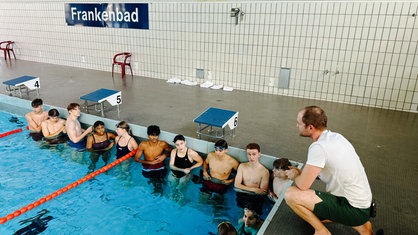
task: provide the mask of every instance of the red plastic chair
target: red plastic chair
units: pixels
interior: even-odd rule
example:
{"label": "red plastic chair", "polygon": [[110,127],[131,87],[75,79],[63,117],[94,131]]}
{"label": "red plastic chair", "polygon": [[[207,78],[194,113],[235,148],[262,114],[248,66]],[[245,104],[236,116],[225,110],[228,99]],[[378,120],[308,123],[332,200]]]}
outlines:
{"label": "red plastic chair", "polygon": [[122,52],[122,53],[115,54],[113,58],[112,71],[112,78],[114,75],[114,67],[115,65],[119,65],[121,66],[122,78],[126,77],[125,76],[125,67],[128,66],[129,66],[131,72],[132,78],[133,76],[132,70],[130,62],[132,54],[129,52]]}
{"label": "red plastic chair", "polygon": [[10,52],[10,50],[13,54],[16,61],[16,57],[14,52],[13,47],[14,42],[12,41],[2,41],[4,42],[0,42],[0,51],[1,49],[4,53],[4,57],[6,61],[7,60],[7,56],[8,54],[10,61],[11,59]]}

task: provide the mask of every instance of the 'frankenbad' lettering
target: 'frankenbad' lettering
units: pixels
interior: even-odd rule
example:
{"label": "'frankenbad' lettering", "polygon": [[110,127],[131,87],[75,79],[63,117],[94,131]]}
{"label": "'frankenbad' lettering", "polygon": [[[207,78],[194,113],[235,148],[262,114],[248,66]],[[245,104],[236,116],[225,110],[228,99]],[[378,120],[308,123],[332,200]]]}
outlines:
{"label": "'frankenbad' lettering", "polygon": [[96,8],[94,8],[94,11],[77,11],[77,7],[72,7],[71,10],[71,14],[72,20],[81,21],[79,20],[88,21],[97,21],[102,22],[100,21],[122,22],[139,22],[138,15],[138,8],[135,8],[135,11],[131,12],[126,12],[120,11],[117,7],[115,11],[100,11]]}

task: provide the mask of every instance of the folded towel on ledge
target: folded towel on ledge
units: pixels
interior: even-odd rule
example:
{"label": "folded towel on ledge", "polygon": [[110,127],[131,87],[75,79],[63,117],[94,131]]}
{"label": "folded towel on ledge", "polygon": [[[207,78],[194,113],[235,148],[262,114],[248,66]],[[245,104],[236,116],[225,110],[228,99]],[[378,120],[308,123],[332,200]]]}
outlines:
{"label": "folded towel on ledge", "polygon": [[215,85],[209,88],[214,89],[217,90],[215,89],[220,89],[224,86],[220,84],[216,85]]}
{"label": "folded towel on ledge", "polygon": [[194,86],[197,85],[197,82],[187,80],[183,80],[182,82],[181,80],[181,84],[190,86]]}
{"label": "folded towel on ledge", "polygon": [[208,88],[214,85],[211,81],[207,81],[204,83],[200,84],[200,87],[204,88]]}
{"label": "folded towel on ledge", "polygon": [[233,87],[225,86],[223,88],[224,91],[233,91]]}
{"label": "folded towel on ledge", "polygon": [[168,83],[174,84],[179,83],[181,83],[181,79],[177,78],[170,78],[172,79],[168,79],[167,82]]}

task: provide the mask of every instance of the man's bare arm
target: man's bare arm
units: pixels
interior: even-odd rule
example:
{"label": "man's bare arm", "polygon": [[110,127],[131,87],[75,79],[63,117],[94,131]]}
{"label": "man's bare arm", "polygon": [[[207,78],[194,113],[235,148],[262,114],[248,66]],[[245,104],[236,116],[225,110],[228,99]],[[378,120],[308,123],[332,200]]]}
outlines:
{"label": "man's bare arm", "polygon": [[142,161],[141,158],[143,154],[143,150],[144,146],[143,148],[143,143],[140,143],[137,151],[135,157],[135,161],[142,163],[143,159]]}
{"label": "man's bare arm", "polygon": [[286,171],[286,175],[290,178],[288,179],[294,180],[295,185],[301,190],[309,190],[313,183],[320,173],[322,169],[322,168],[306,164],[301,172],[299,169],[293,167],[289,170]]}
{"label": "man's bare arm", "polygon": [[37,124],[33,119],[32,115],[29,113],[25,115],[27,122],[28,122],[29,130],[39,131],[43,130],[42,129],[41,125],[37,125]]}

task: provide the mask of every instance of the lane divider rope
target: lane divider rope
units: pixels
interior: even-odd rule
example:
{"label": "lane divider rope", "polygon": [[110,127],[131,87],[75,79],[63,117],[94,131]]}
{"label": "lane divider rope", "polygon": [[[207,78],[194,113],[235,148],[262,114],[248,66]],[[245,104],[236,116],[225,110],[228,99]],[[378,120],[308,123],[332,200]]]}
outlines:
{"label": "lane divider rope", "polygon": [[29,204],[14,212],[4,217],[0,218],[0,224],[2,224],[14,218],[19,216],[24,213],[52,199],[89,180],[90,180],[100,174],[107,171],[117,165],[128,159],[134,155],[137,151],[137,148],[124,156],[101,168],[68,185],[38,200],[33,203]]}
{"label": "lane divider rope", "polygon": [[17,133],[22,132],[22,128],[20,128],[10,131],[0,134],[0,138],[1,138]]}

